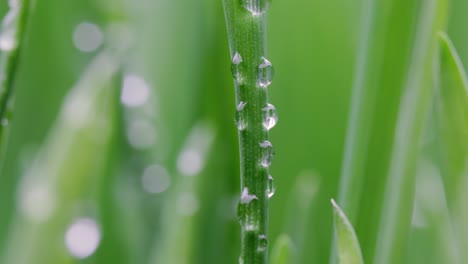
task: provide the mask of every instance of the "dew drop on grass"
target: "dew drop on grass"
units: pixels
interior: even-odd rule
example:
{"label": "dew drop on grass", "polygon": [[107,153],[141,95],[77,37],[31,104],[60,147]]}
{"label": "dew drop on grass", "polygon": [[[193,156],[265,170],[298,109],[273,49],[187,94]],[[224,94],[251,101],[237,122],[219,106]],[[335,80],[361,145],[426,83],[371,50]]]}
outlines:
{"label": "dew drop on grass", "polygon": [[235,121],[238,129],[240,131],[242,131],[246,129],[248,124],[247,120],[247,116],[245,108],[247,104],[247,102],[245,102],[241,101],[238,105],[236,109]]}
{"label": "dew drop on grass", "polygon": [[232,59],[232,63],[231,68],[232,75],[234,79],[237,83],[241,83],[242,82],[241,65],[241,64],[243,60],[241,55],[239,54],[241,53],[236,52],[233,57]]}
{"label": "dew drop on grass", "polygon": [[263,88],[267,88],[271,83],[274,75],[274,69],[272,63],[264,57],[263,58],[262,56],[260,65],[258,67],[258,85]]}
{"label": "dew drop on grass", "polygon": [[247,187],[244,187],[244,188],[241,195],[240,204],[249,204],[252,200],[256,200],[258,199],[256,195],[250,194],[249,195],[249,191]]}
{"label": "dew drop on grass", "polygon": [[2,30],[0,34],[0,50],[5,51],[10,51],[16,48],[18,44],[16,37],[16,30],[19,7],[18,2],[10,0],[9,3],[10,8],[9,12],[5,16],[2,22]]}
{"label": "dew drop on grass", "polygon": [[260,251],[265,251],[267,248],[268,243],[267,238],[264,234],[262,234],[258,236],[258,246],[257,250]]}
{"label": "dew drop on grass", "polygon": [[255,16],[259,16],[265,14],[269,7],[271,3],[271,0],[240,0],[243,7],[250,12]]}
{"label": "dew drop on grass", "polygon": [[278,121],[278,117],[276,109],[272,104],[267,104],[265,108],[262,109],[264,113],[263,124],[264,128],[268,131],[274,127],[277,123]]}
{"label": "dew drop on grass", "polygon": [[10,51],[16,48],[17,46],[17,42],[15,38],[15,33],[16,31],[12,29],[7,29],[1,33],[0,36],[0,49],[3,51]]}
{"label": "dew drop on grass", "polygon": [[65,243],[67,248],[71,255],[77,258],[82,259],[86,258],[91,255],[95,252],[100,243],[101,237],[101,233],[99,228],[97,224],[94,219],[86,218],[81,218],[74,221],[68,228],[65,235]]}
{"label": "dew drop on grass", "polygon": [[268,177],[267,188],[267,192],[268,198],[270,198],[275,194],[276,188],[274,184],[274,180],[272,176],[270,174]]}
{"label": "dew drop on grass", "polygon": [[274,149],[272,145],[269,141],[264,141],[259,144],[262,149],[262,156],[260,162],[263,167],[268,168],[271,164],[274,154]]}

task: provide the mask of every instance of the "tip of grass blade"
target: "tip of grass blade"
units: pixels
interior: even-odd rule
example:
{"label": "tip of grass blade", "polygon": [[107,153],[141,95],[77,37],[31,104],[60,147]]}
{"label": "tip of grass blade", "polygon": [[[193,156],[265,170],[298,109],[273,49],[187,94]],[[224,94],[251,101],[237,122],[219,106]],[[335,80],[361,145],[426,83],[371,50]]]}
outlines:
{"label": "tip of grass blade", "polygon": [[333,207],[334,211],[334,219],[338,251],[339,263],[342,264],[363,264],[363,259],[359,243],[354,229],[345,214],[337,204],[334,199],[331,199],[331,203]]}
{"label": "tip of grass blade", "polygon": [[272,251],[272,255],[270,263],[273,264],[287,264],[294,263],[294,246],[291,239],[290,238],[287,234],[282,234],[277,238]]}

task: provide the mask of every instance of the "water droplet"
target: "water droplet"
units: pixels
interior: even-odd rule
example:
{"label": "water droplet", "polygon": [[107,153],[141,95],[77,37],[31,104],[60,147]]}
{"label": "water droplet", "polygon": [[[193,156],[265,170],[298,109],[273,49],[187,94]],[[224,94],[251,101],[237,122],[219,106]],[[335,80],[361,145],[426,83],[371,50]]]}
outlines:
{"label": "water droplet", "polygon": [[241,196],[240,204],[249,204],[252,200],[256,200],[258,199],[256,195],[249,194],[249,191],[247,187],[244,187],[243,191],[241,195]]}
{"label": "water droplet", "polygon": [[150,88],[144,79],[136,75],[129,74],[124,77],[121,96],[121,102],[125,105],[129,107],[136,107],[143,106],[148,100],[150,96]]}
{"label": "water droplet", "polygon": [[102,45],[104,37],[102,32],[100,28],[96,24],[88,22],[83,22],[78,24],[75,29],[73,33],[73,42],[76,48],[82,52],[92,52],[98,49]]}
{"label": "water droplet", "polygon": [[264,57],[261,58],[261,63],[258,68],[258,85],[263,88],[267,88],[271,83],[273,78],[274,73],[274,69],[273,66],[269,60],[268,60]]}
{"label": "water droplet", "polygon": [[238,104],[235,118],[236,123],[238,130],[240,130],[241,131],[246,129],[248,124],[247,119],[247,115],[245,110],[244,110],[247,104],[247,102],[242,102],[242,101]]}
{"label": "water droplet", "polygon": [[9,125],[9,121],[8,118],[3,118],[0,123],[1,126],[4,127],[5,127]]}
{"label": "water droplet", "polygon": [[177,162],[177,167],[180,173],[185,176],[194,176],[198,174],[203,168],[204,162],[204,158],[200,152],[195,149],[187,149],[182,152],[179,156]]}
{"label": "water droplet", "polygon": [[260,162],[263,167],[268,168],[271,164],[274,154],[274,150],[272,145],[269,141],[265,141],[259,144],[262,149],[262,155],[261,160]]}
{"label": "water droplet", "polygon": [[268,243],[267,237],[264,235],[262,234],[258,236],[258,246],[257,250],[260,251],[265,251],[267,249]]}
{"label": "water droplet", "polygon": [[238,52],[236,52],[233,57],[232,60],[231,70],[234,80],[239,83],[242,82],[241,65],[241,64],[243,60],[241,56]]}
{"label": "water droplet", "polygon": [[255,16],[258,16],[264,14],[268,9],[271,3],[271,0],[241,0],[242,6],[250,12]]}
{"label": "water droplet", "polygon": [[267,190],[267,194],[269,199],[270,198],[275,194],[276,188],[274,184],[274,180],[272,176],[270,174],[268,177]]}
{"label": "water droplet", "polygon": [[161,193],[165,191],[169,188],[171,181],[169,174],[166,168],[160,165],[151,165],[145,169],[141,180],[142,182],[142,186],[145,191],[149,193]]}
{"label": "water droplet", "polygon": [[74,221],[69,227],[66,232],[65,237],[65,244],[71,255],[77,258],[82,259],[87,257],[93,254],[96,250],[100,243],[101,238],[101,234],[98,226],[93,219],[86,218],[82,218]]}
{"label": "water droplet", "polygon": [[10,51],[16,48],[17,46],[17,42],[15,37],[16,33],[16,31],[12,29],[5,29],[0,35],[0,49],[3,51]]}
{"label": "water droplet", "polygon": [[133,148],[140,150],[145,150],[151,148],[156,142],[157,137],[156,136],[156,128],[147,120],[142,119],[140,120],[133,120],[128,124],[127,131],[127,137],[128,141]]}
{"label": "water droplet", "polygon": [[267,104],[265,108],[261,109],[264,111],[264,116],[263,125],[264,127],[267,131],[274,127],[277,123],[278,121],[278,117],[276,109],[272,104]]}

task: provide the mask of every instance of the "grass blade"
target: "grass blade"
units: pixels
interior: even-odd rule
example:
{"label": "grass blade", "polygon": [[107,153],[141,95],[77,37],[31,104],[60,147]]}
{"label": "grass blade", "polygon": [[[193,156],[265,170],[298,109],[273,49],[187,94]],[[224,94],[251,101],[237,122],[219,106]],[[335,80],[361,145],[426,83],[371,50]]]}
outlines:
{"label": "grass blade", "polygon": [[440,138],[440,148],[443,174],[446,186],[449,203],[452,205],[457,195],[455,191],[461,183],[468,156],[468,84],[463,65],[451,41],[445,33],[439,33],[440,53],[440,86],[437,97],[438,101],[437,108],[439,122],[437,127]]}
{"label": "grass blade", "polygon": [[[439,141],[440,161],[440,165],[446,192],[448,205],[452,216],[452,223],[455,228],[460,249],[468,247],[467,231],[465,224],[468,219],[466,213],[466,195],[464,194],[466,191],[468,155],[468,83],[464,67],[452,42],[446,34],[440,32],[439,36],[440,58],[440,76],[436,99],[437,125],[437,133]],[[468,259],[468,254],[462,250],[461,252],[461,259]]]}
{"label": "grass blade", "polygon": [[6,141],[6,128],[10,121],[13,104],[13,90],[18,66],[20,58],[20,52],[25,40],[25,34],[31,11],[32,4],[32,0],[23,0],[19,1],[11,0],[9,2],[10,8],[9,12],[5,17],[3,21],[3,27],[0,36],[0,49],[2,52],[2,57],[0,63],[0,160],[4,150],[4,141]]}
{"label": "grass blade", "polygon": [[336,238],[338,248],[339,264],[363,264],[363,259],[358,239],[355,232],[353,227],[344,213],[332,198],[331,202],[333,206],[334,212],[334,218]]}
{"label": "grass blade", "polygon": [[[90,66],[80,81],[72,90],[65,101],[61,112],[45,143],[22,180],[18,196],[18,214],[10,235],[10,240],[3,257],[2,263],[14,263],[18,264],[37,263],[67,263],[73,259],[64,246],[64,233],[75,217],[90,214],[89,210],[83,209],[83,200],[95,200],[97,187],[106,169],[108,152],[113,135],[114,115],[118,91],[114,85],[119,69],[119,61],[104,51]],[[90,217],[97,217],[92,212]]]}
{"label": "grass blade", "polygon": [[294,247],[292,242],[288,235],[284,234],[281,234],[277,239],[274,245],[272,250],[272,254],[270,263],[273,264],[289,264],[294,263]]}
{"label": "grass blade", "polygon": [[223,0],[232,61],[232,71],[235,83],[236,102],[237,108],[236,119],[238,130],[240,151],[241,179],[241,198],[239,204],[238,211],[241,227],[242,250],[240,259],[240,263],[256,263],[260,264],[267,263],[268,249],[267,243],[268,237],[268,201],[270,197],[268,183],[272,181],[269,170],[273,156],[273,147],[269,141],[269,130],[277,123],[276,108],[268,102],[268,87],[271,83],[273,75],[273,67],[266,57],[266,12],[272,0]]}
{"label": "grass blade", "polygon": [[437,44],[437,32],[444,27],[447,9],[447,0],[433,0],[421,3],[422,7],[418,24],[418,29],[413,50],[413,55],[399,110],[394,142],[388,176],[385,189],[380,225],[374,259],[374,263],[384,264],[391,263],[401,263],[405,256],[405,251],[409,236],[415,187],[415,177],[419,151],[419,146],[424,122],[427,115],[431,92],[434,61]]}

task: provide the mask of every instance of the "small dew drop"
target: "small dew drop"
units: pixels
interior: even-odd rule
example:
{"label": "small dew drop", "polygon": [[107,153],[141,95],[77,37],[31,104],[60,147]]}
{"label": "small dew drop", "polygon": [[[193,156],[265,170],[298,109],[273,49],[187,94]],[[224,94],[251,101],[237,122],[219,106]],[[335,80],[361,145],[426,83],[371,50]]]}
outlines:
{"label": "small dew drop", "polygon": [[9,125],[9,121],[8,118],[3,118],[0,123],[1,126],[4,127],[5,127]]}
{"label": "small dew drop", "polygon": [[121,96],[121,102],[125,105],[129,107],[136,107],[143,106],[148,100],[150,96],[150,86],[146,83],[144,79],[136,75],[129,74],[124,77]]}
{"label": "small dew drop", "polygon": [[264,117],[263,124],[264,128],[268,131],[274,127],[277,123],[278,121],[278,117],[276,109],[272,104],[267,104],[265,108],[261,109],[264,111]]}
{"label": "small dew drop", "polygon": [[152,165],[147,167],[144,171],[141,181],[142,181],[142,186],[145,191],[149,193],[161,193],[165,191],[169,188],[171,181],[169,174],[166,168],[160,165]]}
{"label": "small dew drop", "polygon": [[262,15],[266,13],[271,3],[271,0],[241,0],[242,6],[247,10],[253,14],[254,16],[258,16]]}
{"label": "small dew drop", "polygon": [[93,254],[96,250],[100,243],[101,237],[100,229],[96,223],[93,219],[86,218],[82,218],[74,221],[69,227],[66,232],[65,237],[65,244],[71,255],[77,258],[82,259],[86,258]]}
{"label": "small dew drop", "polygon": [[156,140],[156,128],[147,120],[141,119],[143,120],[133,120],[129,122],[127,129],[127,137],[128,141],[132,147],[138,150],[145,150],[151,148],[155,144]]}
{"label": "small dew drop", "polygon": [[274,184],[274,180],[272,176],[270,174],[268,177],[267,188],[267,192],[268,198],[270,198],[275,194],[276,188]]}
{"label": "small dew drop", "polygon": [[17,46],[17,42],[15,38],[16,32],[15,30],[11,29],[5,29],[0,35],[0,50],[7,52],[12,50],[16,48]]}
{"label": "small dew drop", "polygon": [[263,234],[262,234],[258,236],[258,246],[257,250],[260,251],[265,251],[267,249],[268,243],[267,237]]}
{"label": "small dew drop", "polygon": [[274,154],[274,149],[272,145],[269,141],[265,141],[259,144],[262,149],[262,155],[261,160],[260,162],[263,167],[268,168],[271,164]]}
{"label": "small dew drop", "polygon": [[249,204],[252,200],[256,200],[258,199],[256,195],[249,194],[249,191],[247,187],[244,187],[243,191],[241,195],[241,196],[240,204]]}
{"label": "small dew drop", "polygon": [[78,24],[75,29],[73,33],[73,42],[76,48],[82,52],[92,52],[98,49],[102,45],[104,37],[102,32],[100,28],[96,24],[88,22],[83,22]]}
{"label": "small dew drop", "polygon": [[233,57],[232,59],[232,63],[231,68],[232,75],[235,81],[239,83],[242,82],[241,65],[241,64],[243,60],[240,54],[241,53],[236,52]]}
{"label": "small dew drop", "polygon": [[237,127],[239,131],[242,131],[246,129],[248,124],[247,120],[247,116],[245,110],[244,110],[247,104],[247,102],[243,102],[241,101],[238,105],[236,111],[235,119]]}
{"label": "small dew drop", "polygon": [[271,83],[274,75],[274,70],[273,66],[269,60],[268,61],[265,57],[261,57],[261,62],[258,68],[258,85],[263,88],[267,88]]}

